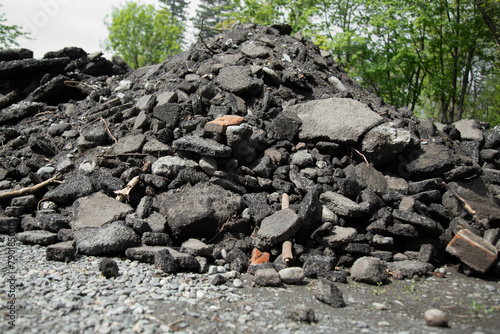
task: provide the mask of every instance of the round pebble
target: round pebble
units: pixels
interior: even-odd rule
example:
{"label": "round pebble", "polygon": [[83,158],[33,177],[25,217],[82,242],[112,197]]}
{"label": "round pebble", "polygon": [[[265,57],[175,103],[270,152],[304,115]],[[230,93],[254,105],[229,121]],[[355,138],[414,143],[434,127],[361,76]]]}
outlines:
{"label": "round pebble", "polygon": [[424,314],[424,318],[428,326],[439,327],[446,327],[448,326],[448,322],[446,314],[442,311],[438,309],[428,309]]}

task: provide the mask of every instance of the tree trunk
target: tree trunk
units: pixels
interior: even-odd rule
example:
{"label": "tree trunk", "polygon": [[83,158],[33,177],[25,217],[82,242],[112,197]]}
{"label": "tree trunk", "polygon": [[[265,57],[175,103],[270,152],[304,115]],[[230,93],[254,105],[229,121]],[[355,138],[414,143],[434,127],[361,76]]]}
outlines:
{"label": "tree trunk", "polygon": [[464,104],[468,86],[469,84],[469,74],[471,70],[471,65],[475,50],[474,48],[470,48],[468,53],[466,66],[464,74],[462,80],[462,85],[459,103],[457,107],[457,120],[461,120],[462,118]]}

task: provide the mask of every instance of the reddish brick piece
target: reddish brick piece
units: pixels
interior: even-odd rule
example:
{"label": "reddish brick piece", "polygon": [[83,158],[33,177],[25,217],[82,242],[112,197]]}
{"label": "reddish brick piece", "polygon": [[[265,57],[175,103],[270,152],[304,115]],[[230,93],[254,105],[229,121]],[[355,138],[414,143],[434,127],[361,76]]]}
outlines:
{"label": "reddish brick piece", "polygon": [[242,123],[244,119],[243,117],[239,116],[229,115],[225,115],[207,123],[206,124],[204,128],[206,131],[223,134],[226,132],[227,126],[234,125],[238,125]]}
{"label": "reddish brick piece", "polygon": [[458,257],[461,261],[475,270],[481,273],[486,273],[494,263],[498,255],[498,251],[495,246],[470,231],[466,229],[462,229],[455,236],[446,247],[446,251],[453,255]]}
{"label": "reddish brick piece", "polygon": [[250,261],[250,265],[254,265],[259,264],[266,263],[270,261],[270,254],[266,252],[261,252],[256,248],[254,248],[252,252],[252,255]]}

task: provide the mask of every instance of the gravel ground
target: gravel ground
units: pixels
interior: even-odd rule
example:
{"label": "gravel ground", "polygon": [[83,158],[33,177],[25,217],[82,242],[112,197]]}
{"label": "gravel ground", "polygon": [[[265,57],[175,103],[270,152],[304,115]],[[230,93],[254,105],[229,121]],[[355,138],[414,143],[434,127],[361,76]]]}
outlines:
{"label": "gravel ground", "polygon": [[[316,300],[309,281],[300,286],[287,285],[281,288],[253,287],[251,275],[241,274],[242,288],[235,288],[231,282],[218,286],[210,284],[211,276],[207,274],[180,274],[166,276],[153,266],[124,259],[117,259],[121,275],[116,278],[106,279],[98,273],[99,258],[83,256],[69,264],[45,261],[45,247],[20,245],[15,245],[15,269],[16,318],[14,327],[8,324],[10,285],[6,244],[0,244],[0,260],[2,271],[0,278],[0,302],[2,309],[1,333],[163,333],[168,332],[191,333],[418,333],[497,333],[500,325],[500,282],[467,277],[450,267],[446,278],[432,277],[421,279],[394,281],[385,285],[375,286],[352,282],[338,285],[348,306],[338,310]],[[313,308],[318,322],[311,324],[293,321],[286,317],[288,306],[302,304]],[[449,316],[450,328],[427,327],[422,314],[429,308],[439,308]]]}

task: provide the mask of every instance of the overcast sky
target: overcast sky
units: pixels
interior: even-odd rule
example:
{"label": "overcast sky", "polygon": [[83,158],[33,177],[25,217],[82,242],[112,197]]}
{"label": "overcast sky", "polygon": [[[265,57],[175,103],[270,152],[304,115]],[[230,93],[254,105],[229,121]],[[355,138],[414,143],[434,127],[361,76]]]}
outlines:
{"label": "overcast sky", "polygon": [[[118,6],[125,3],[125,0],[4,0],[0,1],[1,6],[0,11],[5,13],[6,23],[10,25],[15,24],[23,27],[25,31],[30,32],[34,40],[18,39],[20,46],[34,51],[36,58],[41,58],[46,52],[59,50],[65,47],[74,46],[80,47],[89,53],[101,50],[101,44],[108,34],[104,21],[105,16],[111,13],[113,6]],[[158,0],[141,0],[135,2],[158,6]],[[194,9],[192,9],[188,16],[194,16]]]}

